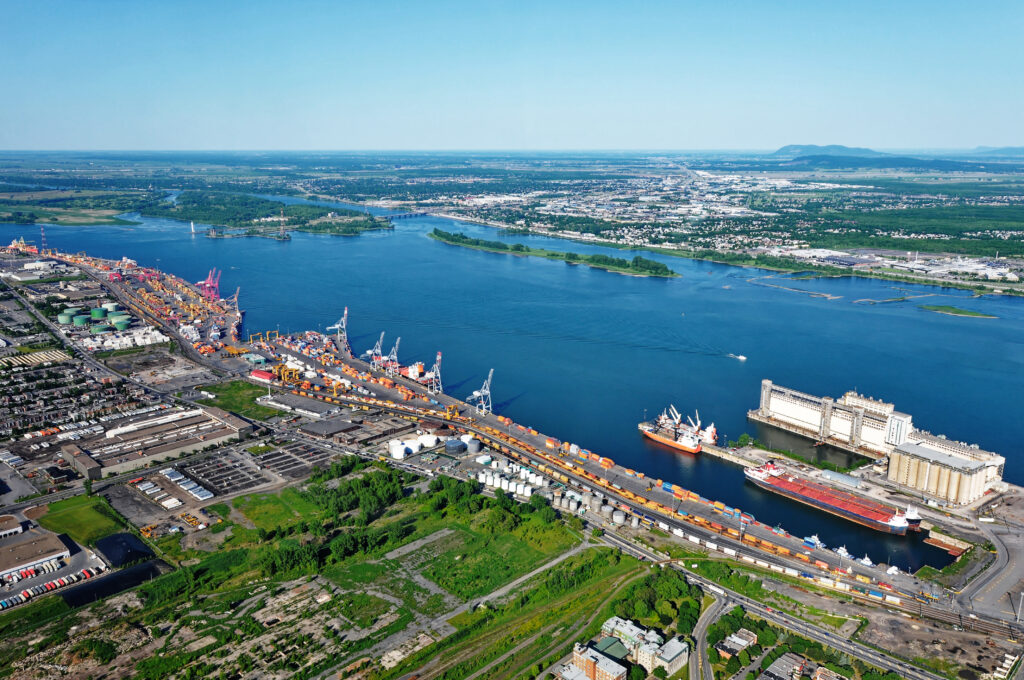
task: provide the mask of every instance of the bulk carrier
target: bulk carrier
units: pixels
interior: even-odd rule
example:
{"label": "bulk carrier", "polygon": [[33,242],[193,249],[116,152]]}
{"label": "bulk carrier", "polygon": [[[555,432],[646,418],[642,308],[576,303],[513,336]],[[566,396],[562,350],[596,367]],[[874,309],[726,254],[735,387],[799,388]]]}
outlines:
{"label": "bulk carrier", "polygon": [[638,423],[638,428],[642,435],[655,441],[675,449],[691,453],[700,453],[702,443],[713,445],[717,443],[717,432],[713,423],[706,428],[702,429],[698,412],[696,423],[688,417],[686,424],[682,420],[682,416],[674,406],[670,405],[656,420]]}
{"label": "bulk carrier", "polygon": [[744,471],[747,479],[761,488],[876,530],[903,536],[909,530],[919,530],[921,519],[915,509],[910,506],[905,515],[895,508],[871,499],[834,488],[788,472],[769,462],[757,468],[749,468]]}

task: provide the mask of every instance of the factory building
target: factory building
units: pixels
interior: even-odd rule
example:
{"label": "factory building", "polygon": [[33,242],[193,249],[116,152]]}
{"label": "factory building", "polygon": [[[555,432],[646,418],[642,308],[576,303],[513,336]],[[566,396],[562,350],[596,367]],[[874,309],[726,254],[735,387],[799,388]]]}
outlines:
{"label": "factory building", "polygon": [[899,445],[889,456],[888,479],[893,482],[920,492],[937,500],[964,506],[981,498],[991,486],[1001,481],[1005,459],[1001,456],[955,442],[928,435]]}
{"label": "factory building", "polygon": [[773,384],[771,380],[763,380],[759,409],[747,413],[750,419],[770,425],[873,458],[885,457],[897,446],[905,442],[913,430],[911,415],[896,411],[893,404],[863,396],[851,391],[836,400],[829,397],[818,397]]}
{"label": "factory building", "polygon": [[0,518],[0,539],[8,538],[14,536],[23,532],[23,528],[21,522],[11,515],[6,515],[1,517]]}

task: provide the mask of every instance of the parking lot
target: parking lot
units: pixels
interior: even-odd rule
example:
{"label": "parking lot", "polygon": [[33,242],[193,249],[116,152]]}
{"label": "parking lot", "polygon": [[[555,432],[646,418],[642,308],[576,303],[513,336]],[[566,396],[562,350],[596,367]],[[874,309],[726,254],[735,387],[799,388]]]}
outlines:
{"label": "parking lot", "polygon": [[266,469],[283,478],[291,480],[298,479],[308,476],[314,467],[326,468],[335,454],[304,443],[294,442],[285,445],[275,451],[253,456],[253,461],[261,468]]}
{"label": "parking lot", "polygon": [[217,495],[233,495],[264,484],[269,480],[252,465],[233,452],[224,452],[179,468],[186,475]]}

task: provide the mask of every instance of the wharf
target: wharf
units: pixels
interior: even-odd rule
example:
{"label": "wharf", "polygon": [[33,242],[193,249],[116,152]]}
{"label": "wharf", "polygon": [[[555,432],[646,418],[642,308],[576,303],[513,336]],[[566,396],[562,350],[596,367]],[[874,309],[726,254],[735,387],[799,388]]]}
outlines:
{"label": "wharf", "polygon": [[701,447],[702,453],[710,455],[735,464],[745,468],[758,467],[766,461],[745,457],[741,453],[742,449],[733,450],[715,445],[711,445],[704,443]]}
{"label": "wharf", "polygon": [[880,454],[864,447],[852,447],[848,442],[834,438],[830,438],[822,442],[818,439],[818,433],[809,429],[797,427],[785,422],[760,414],[756,409],[748,411],[747,419],[792,433],[808,439],[828,445],[873,460],[884,457]]}

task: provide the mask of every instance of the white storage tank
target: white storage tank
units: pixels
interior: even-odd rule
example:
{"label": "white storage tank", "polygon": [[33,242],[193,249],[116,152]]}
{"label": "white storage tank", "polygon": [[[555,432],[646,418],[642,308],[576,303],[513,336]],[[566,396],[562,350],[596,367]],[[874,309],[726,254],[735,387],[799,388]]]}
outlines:
{"label": "white storage tank", "polygon": [[519,477],[524,480],[527,479],[529,473],[527,469],[521,468],[519,471]]}
{"label": "white storage tank", "polygon": [[459,437],[459,439],[468,445],[469,443],[470,442],[474,440],[474,436],[471,434],[465,434]]}
{"label": "white storage tank", "polygon": [[525,491],[525,485],[521,483],[517,483],[516,486],[516,494],[522,496],[524,495]]}
{"label": "white storage tank", "polygon": [[578,511],[579,506],[577,501],[575,500],[570,500],[569,503],[569,510],[574,513]]}
{"label": "white storage tank", "polygon": [[419,444],[426,448],[431,448],[438,445],[439,439],[436,435],[430,434],[423,434],[418,437]]}
{"label": "white storage tank", "polygon": [[600,508],[600,512],[602,516],[608,517],[612,517],[613,513],[613,507],[607,504],[603,504]]}
{"label": "white storage tank", "polygon": [[404,442],[405,446],[409,453],[415,453],[419,452],[422,448],[422,446],[418,440],[412,440]]}
{"label": "white storage tank", "polygon": [[485,483],[487,475],[484,471],[479,471],[477,477],[479,482],[481,483]]}
{"label": "white storage tank", "polygon": [[634,528],[638,528],[640,523],[639,519],[637,516],[633,516],[631,522],[631,527]]}
{"label": "white storage tank", "polygon": [[625,513],[620,510],[615,510],[612,514],[612,521],[616,524],[624,524],[626,519]]}
{"label": "white storage tank", "polygon": [[498,469],[499,467],[499,463],[497,460],[493,460],[491,463],[491,467],[494,469]]}
{"label": "white storage tank", "polygon": [[509,482],[507,479],[503,478],[501,480],[501,489],[505,491],[509,491]]}
{"label": "white storage tank", "polygon": [[392,458],[397,458],[396,454],[402,454],[403,458],[406,451],[406,447],[405,443],[399,440],[390,440],[388,443],[388,447],[389,453]]}
{"label": "white storage tank", "polygon": [[479,453],[483,448],[482,442],[477,439],[471,439],[467,444],[467,449],[469,453]]}
{"label": "white storage tank", "polygon": [[527,498],[531,498],[533,491],[533,487],[528,485],[526,486],[525,486],[523,495]]}

